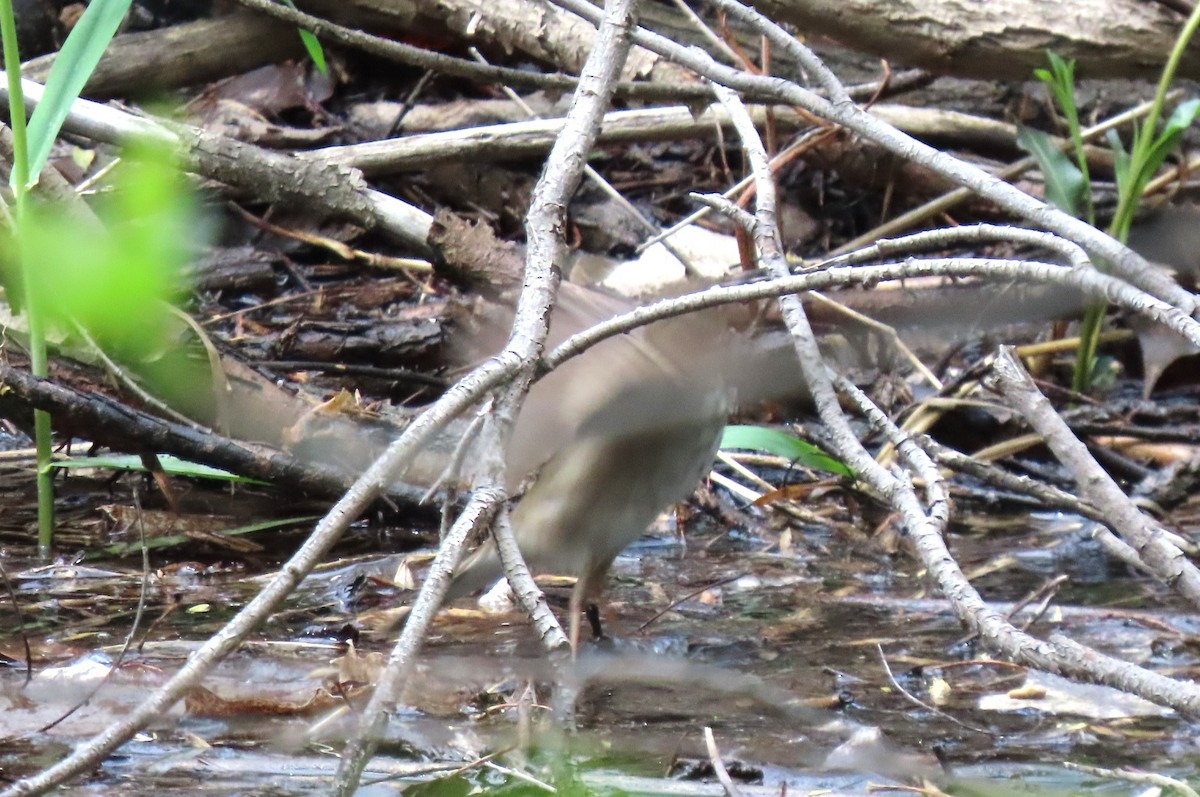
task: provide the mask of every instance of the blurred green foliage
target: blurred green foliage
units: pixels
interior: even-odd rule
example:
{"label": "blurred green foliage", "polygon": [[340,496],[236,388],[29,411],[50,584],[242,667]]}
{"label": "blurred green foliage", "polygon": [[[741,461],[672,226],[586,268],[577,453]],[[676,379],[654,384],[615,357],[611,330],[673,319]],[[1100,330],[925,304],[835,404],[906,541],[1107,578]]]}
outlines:
{"label": "blurred green foliage", "polygon": [[[195,246],[198,212],[196,202],[170,158],[161,151],[132,149],[112,175],[112,189],[96,209],[103,225],[82,224],[55,205],[33,203],[16,224],[19,248],[9,241],[7,252],[20,251],[27,268],[13,268],[12,257],[6,258],[4,277],[7,288],[16,277],[33,282],[32,288],[41,299],[41,309],[52,328],[68,329],[72,320],[85,328],[108,354],[124,359],[141,359],[161,345],[171,311],[167,303],[179,297],[183,288],[182,270]],[[10,303],[23,292],[8,290]]]}

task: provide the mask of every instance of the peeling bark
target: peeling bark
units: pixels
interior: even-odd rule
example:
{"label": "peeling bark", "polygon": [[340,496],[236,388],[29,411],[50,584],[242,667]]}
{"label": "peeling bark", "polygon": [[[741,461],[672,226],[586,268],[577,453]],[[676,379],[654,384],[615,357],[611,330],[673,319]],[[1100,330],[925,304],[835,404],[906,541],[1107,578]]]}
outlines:
{"label": "peeling bark", "polygon": [[[847,47],[886,58],[897,64],[924,68],[941,74],[990,79],[1030,79],[1034,68],[1046,66],[1046,49],[1078,61],[1077,74],[1084,78],[1153,78],[1159,73],[1184,18],[1158,4],[1141,0],[1068,0],[1062,3],[1037,0],[927,0],[920,2],[886,0],[753,0],[755,7],[775,20],[796,26],[798,32],[807,37],[829,36]],[[1200,54],[1193,47],[1181,64],[1180,77],[1200,77]]]}

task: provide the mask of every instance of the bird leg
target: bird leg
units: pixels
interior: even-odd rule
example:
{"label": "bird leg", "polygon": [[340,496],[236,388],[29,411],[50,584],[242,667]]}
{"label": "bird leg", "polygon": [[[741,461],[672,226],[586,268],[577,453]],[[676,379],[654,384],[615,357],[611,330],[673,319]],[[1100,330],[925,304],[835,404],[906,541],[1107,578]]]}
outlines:
{"label": "bird leg", "polygon": [[577,654],[582,620],[584,609],[592,603],[602,584],[609,562],[607,561],[600,566],[593,565],[587,568],[580,574],[572,591],[569,603],[569,638],[573,660]]}
{"label": "bird leg", "polygon": [[584,610],[584,614],[589,623],[592,634],[593,641],[599,641],[604,637],[601,621],[599,606],[593,602],[589,602]]}
{"label": "bird leg", "polygon": [[588,597],[585,593],[589,592],[588,577],[580,576],[573,588],[569,602],[569,638],[572,660],[575,660],[577,656],[582,614],[584,602]]}

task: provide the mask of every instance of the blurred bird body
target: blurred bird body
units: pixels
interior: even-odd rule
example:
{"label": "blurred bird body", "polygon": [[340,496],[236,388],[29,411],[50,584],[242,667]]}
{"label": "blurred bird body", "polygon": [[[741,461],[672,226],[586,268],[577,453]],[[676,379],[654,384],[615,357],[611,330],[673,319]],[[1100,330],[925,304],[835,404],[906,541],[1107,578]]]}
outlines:
{"label": "blurred bird body", "polygon": [[[691,493],[711,466],[729,410],[725,369],[729,355],[722,315],[710,312],[668,320],[604,342],[535,384],[517,422],[508,455],[510,489],[514,489],[540,465],[538,477],[511,514],[514,533],[525,560],[534,572],[577,576],[578,581],[571,600],[573,629],[582,603],[596,590],[616,555],[645,532],[659,514]],[[564,283],[551,328],[551,347],[570,335],[629,308],[626,302]],[[493,541],[489,540],[461,563],[449,592],[451,599],[481,589],[503,576]]]}
{"label": "blurred bird body", "polygon": [[[646,530],[663,510],[687,497],[711,467],[725,419],[725,407],[712,399],[708,416],[690,417],[654,428],[632,428],[624,432],[606,427],[592,432],[585,429],[551,457],[512,514],[514,533],[527,564],[537,572],[575,575],[589,586],[603,575],[615,557]],[[457,597],[485,587],[504,575],[493,543],[489,541],[465,560],[456,574],[450,597]]]}

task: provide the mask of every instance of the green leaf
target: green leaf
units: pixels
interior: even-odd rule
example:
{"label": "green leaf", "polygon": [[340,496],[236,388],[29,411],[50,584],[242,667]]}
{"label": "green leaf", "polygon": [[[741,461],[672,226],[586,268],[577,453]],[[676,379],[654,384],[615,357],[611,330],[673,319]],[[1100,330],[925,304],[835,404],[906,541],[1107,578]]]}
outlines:
{"label": "green leaf", "polygon": [[[180,459],[170,455],[157,455],[164,472],[170,475],[242,483],[266,484],[258,480],[251,479],[217,468]],[[89,468],[141,472],[147,471],[141,459],[138,455],[109,455],[103,456],[76,458],[52,462],[52,467],[67,469]]]}
{"label": "green leaf", "polygon": [[1084,200],[1087,187],[1084,176],[1076,164],[1055,146],[1049,136],[1042,132],[1031,128],[1021,127],[1018,133],[1017,140],[1018,145],[1030,153],[1038,163],[1043,173],[1046,200],[1051,204],[1069,214],[1077,216]]}
{"label": "green leaf", "polygon": [[[301,29],[298,31],[302,42],[310,58],[322,74],[328,74],[326,58],[321,45],[315,34],[307,30]],[[292,0],[282,0],[282,3],[293,10],[298,10]]]}
{"label": "green leaf", "polygon": [[1051,69],[1054,75],[1055,82],[1059,88],[1073,91],[1075,79],[1075,70],[1076,62],[1073,58],[1065,60],[1053,51],[1047,50],[1047,57],[1051,65]]}
{"label": "green leaf", "polygon": [[43,98],[31,117],[28,130],[29,150],[29,179],[35,183],[48,158],[50,150],[73,103],[80,95],[129,8],[132,0],[92,0],[65,41],[52,66],[46,82]]}
{"label": "green leaf", "polygon": [[1046,55],[1051,67],[1050,70],[1042,69],[1035,69],[1034,74],[1036,78],[1047,86],[1060,109],[1071,119],[1076,117],[1074,93],[1074,84],[1075,60],[1065,60],[1052,51],[1047,50]]}
{"label": "green leaf", "polygon": [[1177,147],[1184,133],[1200,113],[1200,99],[1192,99],[1177,106],[1145,154],[1139,176],[1144,176],[1146,183],[1150,180],[1165,160]]}
{"label": "green leaf", "polygon": [[1164,126],[1164,133],[1184,132],[1192,124],[1200,113],[1200,99],[1191,99],[1178,105],[1174,110]]}
{"label": "green leaf", "polygon": [[760,451],[779,456],[806,467],[852,478],[854,472],[841,462],[825,453],[817,447],[786,432],[761,426],[739,425],[732,425],[725,428],[720,446],[721,449],[738,449]]}

